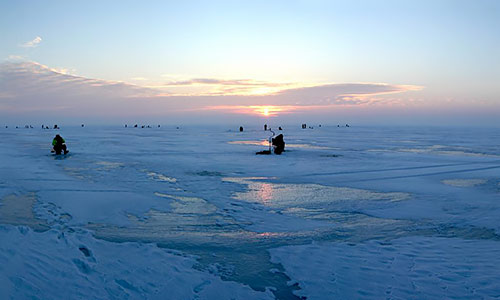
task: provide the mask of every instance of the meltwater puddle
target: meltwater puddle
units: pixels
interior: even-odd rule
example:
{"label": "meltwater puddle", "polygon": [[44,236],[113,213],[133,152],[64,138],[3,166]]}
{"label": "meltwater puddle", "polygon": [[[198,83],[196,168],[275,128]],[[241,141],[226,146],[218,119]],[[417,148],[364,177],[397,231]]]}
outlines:
{"label": "meltwater puddle", "polygon": [[360,211],[374,204],[378,206],[382,204],[407,200],[412,197],[407,193],[397,192],[385,193],[353,188],[327,186],[316,184],[295,184],[273,183],[267,182],[262,180],[267,178],[249,177],[244,178],[228,177],[223,179],[224,181],[247,185],[248,189],[244,192],[236,192],[232,198],[247,202],[258,203],[270,208],[279,210],[280,213],[295,215],[304,218],[317,218],[322,215],[327,219],[328,214],[333,214],[341,212],[353,212]]}

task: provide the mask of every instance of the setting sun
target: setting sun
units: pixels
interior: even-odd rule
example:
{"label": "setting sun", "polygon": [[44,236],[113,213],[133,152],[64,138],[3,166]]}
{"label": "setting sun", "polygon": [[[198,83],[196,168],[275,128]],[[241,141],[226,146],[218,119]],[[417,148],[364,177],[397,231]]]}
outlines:
{"label": "setting sun", "polygon": [[290,109],[285,107],[277,106],[249,106],[250,112],[252,114],[256,114],[261,116],[270,117],[276,116],[279,114],[277,113],[285,112],[292,109]]}
{"label": "setting sun", "polygon": [[287,114],[299,110],[308,110],[313,107],[307,106],[299,106],[285,105],[281,106],[269,105],[262,106],[258,105],[241,106],[227,105],[222,105],[220,106],[213,106],[205,107],[205,109],[212,110],[221,110],[226,111],[231,113],[244,114],[263,117],[274,117],[280,114]]}

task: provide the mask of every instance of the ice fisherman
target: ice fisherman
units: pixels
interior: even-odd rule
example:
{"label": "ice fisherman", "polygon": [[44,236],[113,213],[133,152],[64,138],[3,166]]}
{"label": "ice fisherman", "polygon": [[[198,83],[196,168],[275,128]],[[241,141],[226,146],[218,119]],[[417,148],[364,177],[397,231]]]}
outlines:
{"label": "ice fisherman", "polygon": [[65,155],[66,154],[69,152],[65,143],[65,141],[58,133],[54,138],[52,142],[53,148],[53,152],[55,152],[57,154],[61,154],[61,153],[63,150]]}
{"label": "ice fisherman", "polygon": [[280,155],[284,151],[285,145],[284,139],[283,138],[283,134],[279,134],[278,136],[274,136],[274,132],[273,131],[273,135],[269,140],[269,150],[267,150],[256,152],[257,155],[268,155],[272,154],[271,148],[272,149],[273,149],[274,154]]}
{"label": "ice fisherman", "polygon": [[274,153],[279,155],[283,152],[285,147],[285,143],[283,138],[283,134],[279,134],[278,136],[272,138],[272,145],[274,149]]}

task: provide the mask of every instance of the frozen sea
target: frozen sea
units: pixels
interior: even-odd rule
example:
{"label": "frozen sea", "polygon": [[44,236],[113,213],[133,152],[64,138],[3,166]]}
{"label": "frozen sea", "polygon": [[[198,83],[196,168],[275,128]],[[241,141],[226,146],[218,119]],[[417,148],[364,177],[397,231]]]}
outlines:
{"label": "frozen sea", "polygon": [[[258,127],[247,127],[240,133],[237,126],[163,126],[151,128],[108,126],[64,127],[59,130],[1,128],[0,134],[0,299],[500,299],[500,129],[426,127],[347,127],[326,126],[303,129],[296,125],[283,127],[287,151],[280,155],[255,155],[256,151],[266,150],[269,133]],[[68,156],[52,156],[49,143],[57,132],[66,139],[70,152]]]}

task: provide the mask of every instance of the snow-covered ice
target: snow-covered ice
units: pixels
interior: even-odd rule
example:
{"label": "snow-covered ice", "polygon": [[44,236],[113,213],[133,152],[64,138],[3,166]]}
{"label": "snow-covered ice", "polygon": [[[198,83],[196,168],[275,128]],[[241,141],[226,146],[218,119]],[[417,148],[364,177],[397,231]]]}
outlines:
{"label": "snow-covered ice", "polygon": [[52,156],[49,151],[55,130],[0,128],[0,298],[31,298],[192,299],[292,299],[302,297],[309,299],[494,299],[500,297],[500,221],[500,135],[496,129],[403,127],[359,127],[341,128],[325,126],[302,130],[297,126],[283,126],[287,151],[283,155],[257,156],[254,152],[267,149],[269,132],[248,126],[240,133],[237,126],[134,128],[91,126],[65,127],[57,131],[66,139],[70,152],[68,156]]}
{"label": "snow-covered ice", "polygon": [[500,251],[498,241],[432,237],[406,237],[392,240],[387,242],[372,240],[357,244],[345,243],[317,243],[299,246],[286,246],[271,250],[273,261],[283,264],[287,273],[299,283],[302,290],[296,292],[310,299],[383,299],[494,299],[500,296],[499,291],[500,273],[498,269],[500,262]]}

